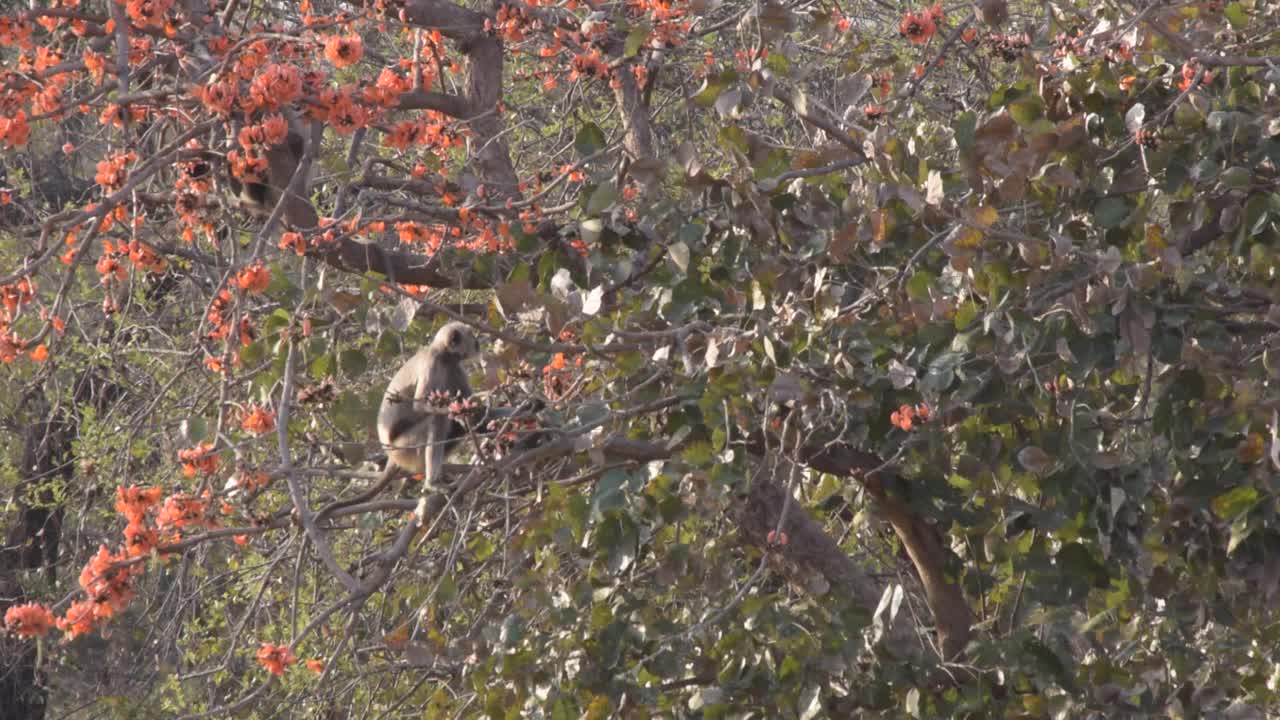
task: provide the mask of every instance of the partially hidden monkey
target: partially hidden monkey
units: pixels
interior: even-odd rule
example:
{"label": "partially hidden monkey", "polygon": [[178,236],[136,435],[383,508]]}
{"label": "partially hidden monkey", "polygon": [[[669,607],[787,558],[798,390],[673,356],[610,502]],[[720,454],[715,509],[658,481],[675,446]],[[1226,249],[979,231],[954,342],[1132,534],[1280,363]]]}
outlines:
{"label": "partially hidden monkey", "polygon": [[[284,141],[276,145],[267,145],[264,152],[267,163],[264,182],[243,182],[228,172],[228,182],[232,191],[236,194],[239,207],[254,217],[268,218],[288,188],[304,154],[305,142],[302,133],[308,130],[289,113],[285,113],[289,126]],[[299,192],[286,198],[284,204],[284,220],[291,226],[302,229],[314,228],[317,224],[317,216],[308,199],[310,178],[304,178]]]}
{"label": "partially hidden monkey", "polygon": [[443,393],[451,399],[466,399],[472,393],[463,362],[479,354],[478,341],[470,328],[461,322],[450,322],[440,329],[429,344],[422,348],[397,371],[388,385],[378,414],[377,427],[379,439],[388,452],[388,470],[394,465],[412,473],[423,473],[425,487],[429,490],[438,487],[445,458],[457,445],[467,430],[442,409],[432,407],[430,400],[433,393]]}

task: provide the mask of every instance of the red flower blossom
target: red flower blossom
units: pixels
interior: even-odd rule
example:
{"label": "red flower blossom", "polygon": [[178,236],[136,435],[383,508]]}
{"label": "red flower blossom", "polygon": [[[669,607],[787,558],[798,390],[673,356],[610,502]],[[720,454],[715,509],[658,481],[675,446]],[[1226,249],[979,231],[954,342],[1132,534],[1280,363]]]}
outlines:
{"label": "red flower blossom", "polygon": [[5,613],[5,628],[21,637],[39,637],[45,635],[54,627],[55,617],[47,608],[39,604],[32,603],[28,604],[11,606]]}
{"label": "red flower blossom", "polygon": [[330,37],[325,41],[324,55],[336,68],[343,68],[354,64],[360,60],[363,54],[363,40],[357,35],[353,35],[344,37],[335,35]]}
{"label": "red flower blossom", "polygon": [[290,648],[285,645],[274,645],[264,642],[257,653],[257,659],[273,675],[282,676],[288,666],[295,664],[297,660]]}
{"label": "red flower blossom", "polygon": [[926,44],[936,31],[936,26],[932,9],[924,12],[909,12],[904,15],[899,27],[900,35],[906,38],[915,44]]}

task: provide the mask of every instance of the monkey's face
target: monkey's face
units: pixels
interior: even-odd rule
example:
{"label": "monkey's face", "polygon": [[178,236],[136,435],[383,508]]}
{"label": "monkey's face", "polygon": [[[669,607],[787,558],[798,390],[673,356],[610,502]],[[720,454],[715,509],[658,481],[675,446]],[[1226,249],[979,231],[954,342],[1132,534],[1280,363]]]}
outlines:
{"label": "monkey's face", "polygon": [[442,351],[463,361],[479,355],[479,345],[474,333],[467,325],[459,322],[451,322],[439,330],[432,344]]}

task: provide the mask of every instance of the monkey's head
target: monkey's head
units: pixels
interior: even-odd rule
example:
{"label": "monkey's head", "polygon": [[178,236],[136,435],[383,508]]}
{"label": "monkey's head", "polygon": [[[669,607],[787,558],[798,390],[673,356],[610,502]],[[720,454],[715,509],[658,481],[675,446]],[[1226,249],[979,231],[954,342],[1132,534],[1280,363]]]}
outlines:
{"label": "monkey's head", "polygon": [[479,346],[478,341],[470,327],[460,322],[450,322],[441,328],[436,334],[431,344],[432,348],[439,354],[451,356],[461,361],[477,356],[479,352]]}

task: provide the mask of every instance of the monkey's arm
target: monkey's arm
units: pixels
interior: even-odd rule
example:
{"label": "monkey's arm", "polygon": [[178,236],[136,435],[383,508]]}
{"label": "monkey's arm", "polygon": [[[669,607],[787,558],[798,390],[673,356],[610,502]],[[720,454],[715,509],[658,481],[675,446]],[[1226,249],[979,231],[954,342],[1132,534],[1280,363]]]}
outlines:
{"label": "monkey's arm", "polygon": [[430,405],[430,394],[433,389],[428,381],[427,373],[420,373],[414,394],[415,426],[413,437],[416,442],[423,446],[417,450],[423,453],[423,465],[424,487],[429,491],[438,485],[445,459],[447,438],[451,421],[449,416]]}

